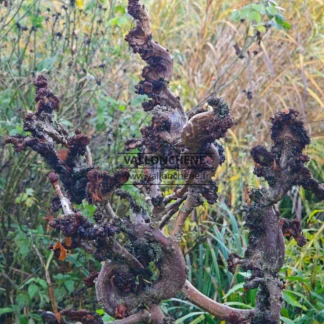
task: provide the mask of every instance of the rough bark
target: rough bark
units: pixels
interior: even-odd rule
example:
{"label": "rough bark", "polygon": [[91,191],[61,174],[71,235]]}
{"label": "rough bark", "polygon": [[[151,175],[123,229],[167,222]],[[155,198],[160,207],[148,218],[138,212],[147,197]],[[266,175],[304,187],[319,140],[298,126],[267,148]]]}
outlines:
{"label": "rough bark", "polygon": [[252,270],[252,275],[245,285],[245,289],[253,289],[259,287],[255,313],[252,323],[279,323],[282,304],[283,300],[282,295],[283,284],[279,279],[279,272],[284,263],[285,255],[285,248],[284,235],[294,237],[300,245],[304,245],[306,241],[301,232],[300,221],[280,219],[280,214],[275,206],[287,193],[294,185],[302,185],[306,189],[312,190],[319,198],[323,199],[322,185],[312,178],[310,172],[304,164],[310,159],[301,152],[310,143],[310,139],[305,129],[302,121],[298,119],[298,112],[294,110],[279,112],[272,118],[271,137],[274,143],[269,152],[265,147],[258,145],[251,150],[251,154],[255,162],[255,168],[254,173],[259,177],[263,177],[268,183],[269,187],[250,191],[250,197],[252,204],[246,209],[246,225],[250,230],[249,246],[243,259],[233,253],[228,260],[229,269],[234,271],[235,265],[239,264],[246,270]]}

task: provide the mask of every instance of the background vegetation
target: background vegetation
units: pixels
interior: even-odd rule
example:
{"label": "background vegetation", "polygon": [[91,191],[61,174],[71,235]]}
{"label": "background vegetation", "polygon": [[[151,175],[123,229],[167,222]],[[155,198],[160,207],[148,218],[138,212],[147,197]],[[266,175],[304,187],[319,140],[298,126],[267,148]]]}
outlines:
{"label": "background vegetation", "polygon": [[[138,135],[139,126],[146,121],[139,104],[145,99],[134,93],[134,85],[138,82],[142,66],[138,57],[132,54],[123,39],[133,20],[126,14],[126,0],[80,1],[1,0],[0,5],[0,284],[0,323],[40,323],[39,309],[51,309],[46,272],[50,275],[59,308],[86,308],[103,313],[98,307],[93,290],[85,288],[83,281],[89,269],[98,270],[100,265],[82,250],[68,255],[65,261],[56,260],[47,247],[58,240],[48,231],[46,217],[52,216],[44,211],[50,204],[51,188],[46,179],[49,169],[33,152],[15,154],[10,146],[3,147],[4,136],[22,134],[22,116],[35,108],[33,83],[34,76],[41,72],[49,75],[51,88],[61,100],[61,108],[56,118],[74,130],[79,127],[92,136],[92,147],[96,163],[108,169],[119,164],[116,152],[121,151],[123,139]],[[324,77],[323,25],[324,2],[320,0],[279,1],[278,6],[272,1],[257,2],[241,0],[148,0],[144,2],[150,11],[155,39],[167,46],[174,56],[175,73],[171,86],[173,91],[179,95],[188,110],[200,103],[207,93],[213,92],[224,97],[231,107],[237,125],[228,134],[225,143],[226,161],[218,172],[220,201],[214,206],[202,206],[186,224],[187,233],[182,243],[189,271],[189,278],[200,291],[217,300],[233,306],[246,308],[254,306],[255,292],[243,292],[243,277],[249,274],[241,272],[233,275],[227,270],[226,259],[230,252],[242,254],[246,246],[247,232],[243,226],[244,213],[241,207],[246,203],[247,189],[263,184],[253,175],[249,149],[259,143],[269,142],[269,118],[279,109],[293,108],[299,110],[313,139],[308,151],[312,159],[309,163],[315,178],[324,182]],[[281,214],[286,218],[302,217],[307,244],[300,249],[294,240],[287,240],[286,266],[281,271],[282,278],[287,281],[281,320],[285,323],[324,323],[324,291],[323,204],[319,204],[313,196],[296,187],[280,205]],[[176,323],[217,323],[212,317],[178,296],[175,300],[165,302],[164,309],[178,319]],[[248,35],[254,35],[258,29],[262,40],[251,45],[245,59],[240,59],[235,44],[244,50],[248,45]],[[85,215],[92,217],[94,209],[84,202],[79,208]],[[260,5],[272,5],[276,12],[264,11]],[[120,214],[126,213],[122,204],[116,199]]]}

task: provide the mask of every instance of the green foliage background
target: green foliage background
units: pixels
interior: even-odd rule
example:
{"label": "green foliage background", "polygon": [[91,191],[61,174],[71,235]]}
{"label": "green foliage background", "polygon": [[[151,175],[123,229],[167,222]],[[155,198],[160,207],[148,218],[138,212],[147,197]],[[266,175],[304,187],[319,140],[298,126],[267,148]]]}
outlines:
{"label": "green foliage background", "polygon": [[[78,128],[92,136],[91,149],[94,154],[95,163],[108,170],[118,166],[117,151],[122,149],[122,140],[139,135],[139,127],[148,121],[141,108],[142,97],[134,94],[134,86],[140,79],[142,64],[139,58],[131,53],[123,38],[134,23],[126,12],[126,0],[109,0],[65,1],[16,0],[0,2],[0,271],[0,323],[40,323],[39,309],[51,310],[45,268],[50,274],[59,308],[85,308],[102,312],[97,306],[94,291],[83,286],[83,278],[91,271],[100,269],[100,264],[82,250],[73,251],[65,261],[57,261],[47,247],[58,240],[47,228],[47,223],[43,218],[49,215],[51,189],[47,181],[48,167],[31,151],[15,154],[10,146],[3,147],[4,136],[23,134],[22,116],[35,108],[33,80],[38,73],[48,74],[51,89],[61,99],[61,109],[55,117],[72,131]],[[324,79],[323,24],[324,3],[320,0],[275,1],[183,0],[143,1],[150,11],[154,38],[173,52],[175,63],[175,75],[170,85],[175,94],[180,95],[187,111],[197,105],[208,91],[223,96],[230,105],[236,124],[222,143],[225,147],[226,162],[217,173],[219,184],[219,202],[214,206],[201,206],[186,223],[186,232],[182,244],[189,271],[189,278],[199,290],[214,299],[232,306],[247,308],[254,306],[255,291],[243,292],[243,278],[249,274],[240,272],[233,275],[227,270],[226,260],[231,251],[242,255],[247,244],[247,232],[244,226],[242,207],[245,203],[245,190],[263,183],[254,176],[249,151],[253,145],[267,142],[271,145],[269,137],[269,117],[279,109],[293,108],[299,110],[313,139],[307,153],[313,158],[309,164],[315,178],[323,182]],[[309,193],[300,188],[294,188],[280,205],[282,216],[289,218],[301,215],[307,243],[302,249],[292,240],[287,241],[286,265],[281,272],[282,278],[288,282],[284,292],[285,306],[282,311],[282,322],[287,323],[324,323],[323,220],[324,206]],[[163,305],[164,309],[175,317],[178,323],[218,323],[213,317],[186,301],[180,295]],[[234,44],[244,49],[248,38],[260,32],[262,42],[249,44],[249,60],[240,60],[235,53]],[[85,202],[77,208],[91,218],[95,210]],[[121,216],[128,212],[120,201],[116,200],[114,205]],[[140,199],[134,188],[132,192]]]}

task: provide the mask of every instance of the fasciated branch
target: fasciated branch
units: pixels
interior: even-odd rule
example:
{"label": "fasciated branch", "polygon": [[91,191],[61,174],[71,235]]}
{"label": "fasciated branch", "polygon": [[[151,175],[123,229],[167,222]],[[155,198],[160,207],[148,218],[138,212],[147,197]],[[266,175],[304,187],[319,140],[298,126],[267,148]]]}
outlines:
{"label": "fasciated branch", "polygon": [[125,39],[129,44],[135,53],[139,53],[141,57],[148,65],[143,70],[142,76],[144,80],[140,82],[137,88],[138,93],[147,95],[152,99],[148,102],[144,103],[143,107],[146,111],[153,110],[154,107],[158,105],[176,109],[183,122],[187,119],[179,99],[172,94],[168,87],[168,83],[173,75],[173,59],[169,51],[152,39],[150,20],[149,14],[144,5],[141,5],[138,0],[129,0],[128,5],[128,13],[136,19],[136,27],[129,32]]}

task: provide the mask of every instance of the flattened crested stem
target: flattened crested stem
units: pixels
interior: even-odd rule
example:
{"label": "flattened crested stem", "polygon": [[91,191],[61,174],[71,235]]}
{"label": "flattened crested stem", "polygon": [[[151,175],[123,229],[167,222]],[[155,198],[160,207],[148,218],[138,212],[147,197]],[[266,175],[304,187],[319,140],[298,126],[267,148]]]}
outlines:
{"label": "flattened crested stem", "polygon": [[187,118],[179,99],[171,93],[171,92],[168,88],[168,82],[171,78],[173,74],[173,59],[168,50],[156,42],[152,40],[152,35],[149,14],[144,5],[140,4],[139,0],[129,0],[128,5],[128,12],[136,21],[136,27],[129,32],[125,39],[129,44],[135,53],[139,53],[141,57],[148,65],[143,69],[142,76],[145,79],[138,84],[137,89],[139,93],[148,95],[152,100],[143,105],[144,109],[148,111],[153,109],[157,105],[166,106],[171,108],[177,110],[183,122],[185,122]]}

